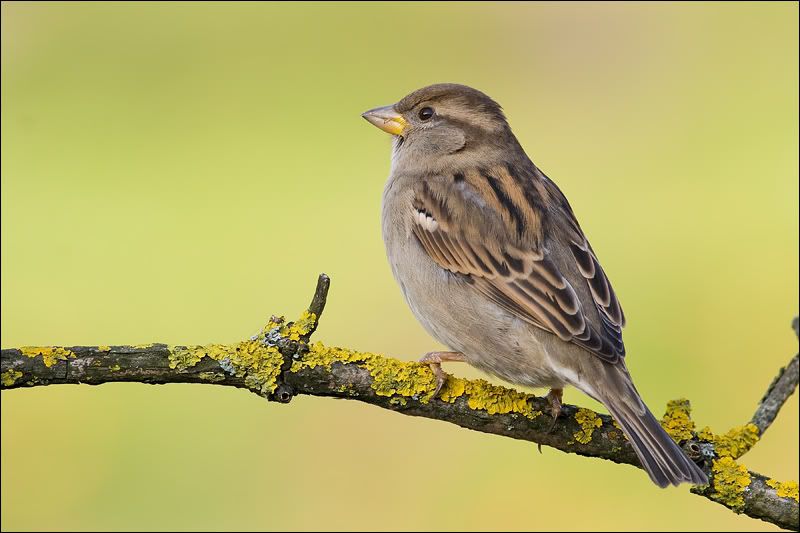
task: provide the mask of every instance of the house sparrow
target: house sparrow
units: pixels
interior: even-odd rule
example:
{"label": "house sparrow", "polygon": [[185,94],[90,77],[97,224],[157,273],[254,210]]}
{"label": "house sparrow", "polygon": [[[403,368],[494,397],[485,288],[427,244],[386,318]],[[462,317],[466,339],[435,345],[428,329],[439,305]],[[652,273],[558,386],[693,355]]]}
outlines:
{"label": "house sparrow", "polygon": [[429,353],[420,360],[429,363],[437,376],[437,392],[446,379],[439,364],[444,361],[465,361],[482,370],[518,385],[551,388],[548,396],[557,417],[563,386],[572,385],[603,404],[623,429],[653,483],[661,487],[683,483],[706,484],[708,478],[676,445],[641,399],[626,367],[622,330],[626,319],[609,281],[562,191],[526,156],[498,104],[482,92],[463,85],[441,83],[417,90],[393,105],[369,110],[361,116],[393,137],[391,171],[383,193],[382,230],[391,268],[413,313],[430,334],[453,351]]}

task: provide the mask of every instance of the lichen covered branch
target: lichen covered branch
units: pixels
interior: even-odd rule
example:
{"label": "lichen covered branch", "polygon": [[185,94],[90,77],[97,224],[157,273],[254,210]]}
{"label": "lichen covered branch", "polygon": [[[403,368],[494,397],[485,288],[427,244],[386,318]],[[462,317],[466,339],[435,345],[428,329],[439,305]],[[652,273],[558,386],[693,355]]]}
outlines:
{"label": "lichen covered branch", "polygon": [[[798,386],[798,381],[800,378],[800,364],[798,360],[799,356],[797,353],[790,361],[786,367],[781,368],[778,374],[772,382],[767,390],[751,420],[752,424],[759,428],[761,436],[775,419],[779,411],[788,398],[792,395]],[[792,323],[792,326],[796,334],[798,333],[798,317],[795,317]]]}
{"label": "lichen covered branch", "polygon": [[[433,398],[435,379],[427,364],[405,362],[375,354],[308,342],[325,304],[329,281],[323,274],[308,311],[293,323],[274,316],[257,336],[239,343],[201,346],[173,346],[154,344],[140,346],[28,347],[1,350],[2,389],[69,383],[97,384],[120,381],[151,383],[203,383],[245,388],[269,400],[287,402],[299,394],[357,400],[408,415],[445,421],[473,430],[534,442],[567,452],[638,466],[638,459],[618,426],[609,416],[567,404],[553,427],[548,400],[479,380],[449,377],[438,398]],[[710,475],[710,486],[693,488],[693,492],[718,502],[739,513],[765,520],[787,529],[798,529],[798,491],[796,482],[779,482],[757,474],[736,463],[736,459],[756,442],[763,431],[750,424],[717,436],[706,428],[696,433],[688,400],[670,402],[662,425]]]}
{"label": "lichen covered branch", "polygon": [[798,355],[795,355],[786,367],[782,368],[765,395],[761,401],[752,419],[752,423],[758,427],[762,435],[775,419],[780,409],[786,401],[794,392],[798,385],[799,365]]}

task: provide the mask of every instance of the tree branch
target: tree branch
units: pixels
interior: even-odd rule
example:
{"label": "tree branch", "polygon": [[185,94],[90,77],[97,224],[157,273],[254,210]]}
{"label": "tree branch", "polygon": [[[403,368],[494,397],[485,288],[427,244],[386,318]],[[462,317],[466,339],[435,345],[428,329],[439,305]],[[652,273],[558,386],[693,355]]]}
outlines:
{"label": "tree branch", "polygon": [[[758,427],[761,436],[775,419],[779,411],[785,402],[794,392],[798,385],[798,381],[800,378],[798,355],[797,353],[790,361],[786,367],[781,368],[778,374],[772,382],[769,387],[752,418],[751,422]],[[800,331],[798,331],[798,317],[795,317],[792,323],[796,335],[800,336]]]}
{"label": "tree branch", "polygon": [[752,423],[758,427],[761,435],[762,435],[775,419],[779,411],[785,402],[794,392],[798,385],[799,367],[798,355],[796,354],[790,361],[786,367],[781,368],[778,374],[766,392],[752,418]]}
{"label": "tree branch", "polygon": [[[308,312],[292,323],[274,316],[257,337],[237,343],[200,346],[172,346],[157,344],[139,346],[27,347],[1,350],[2,389],[69,383],[101,384],[110,382],[173,383],[205,383],[248,389],[269,400],[288,402],[296,394],[353,399],[405,414],[450,422],[468,429],[534,442],[567,452],[641,467],[635,453],[610,416],[566,404],[553,429],[547,400],[479,380],[449,377],[438,399],[431,398],[436,382],[427,365],[396,360],[375,354],[308,343],[325,305],[330,280],[322,274]],[[694,492],[724,505],[734,511],[790,529],[798,530],[797,483],[779,483],[738,465],[724,437],[695,432],[687,401],[670,402],[664,421],[665,428],[710,475],[710,486],[693,488]],[[773,383],[752,420],[762,434],[797,384],[797,356]]]}

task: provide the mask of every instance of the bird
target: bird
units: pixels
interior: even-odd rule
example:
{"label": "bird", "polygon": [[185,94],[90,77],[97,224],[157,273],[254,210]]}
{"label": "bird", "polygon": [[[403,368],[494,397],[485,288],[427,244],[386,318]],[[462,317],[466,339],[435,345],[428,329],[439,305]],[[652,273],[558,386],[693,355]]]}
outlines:
{"label": "bird", "polygon": [[462,361],[512,384],[547,389],[554,422],[560,412],[564,386],[572,386],[603,404],[621,427],[647,473],[656,485],[707,484],[707,477],[663,429],[640,396],[627,369],[622,331],[626,319],[617,295],[566,198],[558,186],[533,163],[516,138],[500,105],[481,91],[461,84],[441,83],[415,90],[394,104],[365,111],[361,117],[392,136],[391,170],[383,191],[381,214],[382,233],[390,268],[412,312],[428,333],[450,350],[427,353],[420,361],[429,364],[436,377],[436,397],[446,379],[441,362]]}

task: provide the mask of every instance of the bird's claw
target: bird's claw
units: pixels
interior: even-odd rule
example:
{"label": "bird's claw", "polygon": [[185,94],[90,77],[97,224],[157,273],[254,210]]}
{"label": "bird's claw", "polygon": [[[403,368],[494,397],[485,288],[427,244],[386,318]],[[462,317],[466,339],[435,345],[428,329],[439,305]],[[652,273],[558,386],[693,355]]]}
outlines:
{"label": "bird's claw", "polygon": [[551,409],[552,421],[551,427],[549,428],[547,433],[551,433],[554,429],[559,415],[562,409],[562,405],[561,401],[563,397],[563,389],[558,389],[552,388],[545,398],[549,400]]}
{"label": "bird's claw", "polygon": [[438,352],[431,352],[419,359],[419,362],[428,364],[436,380],[436,386],[432,398],[437,398],[447,378],[447,374],[442,370],[441,365],[442,360]]}
{"label": "bird's claw", "polygon": [[[563,389],[550,389],[546,397],[546,398],[550,403],[552,418],[552,422],[550,427],[547,432],[548,434],[553,432],[555,428],[558,416],[559,416],[562,409],[561,401],[563,397]],[[540,454],[542,453],[542,447],[541,443],[537,443],[537,448]]]}
{"label": "bird's claw", "polygon": [[430,352],[418,360],[421,363],[427,363],[434,375],[436,380],[436,386],[432,398],[437,398],[448,376],[441,368],[442,361],[466,361],[464,355],[458,352]]}
{"label": "bird's claw", "polygon": [[433,363],[429,365],[434,373],[436,380],[436,387],[434,392],[432,398],[437,398],[443,386],[447,379],[447,374],[441,369],[441,365],[437,363]]}

